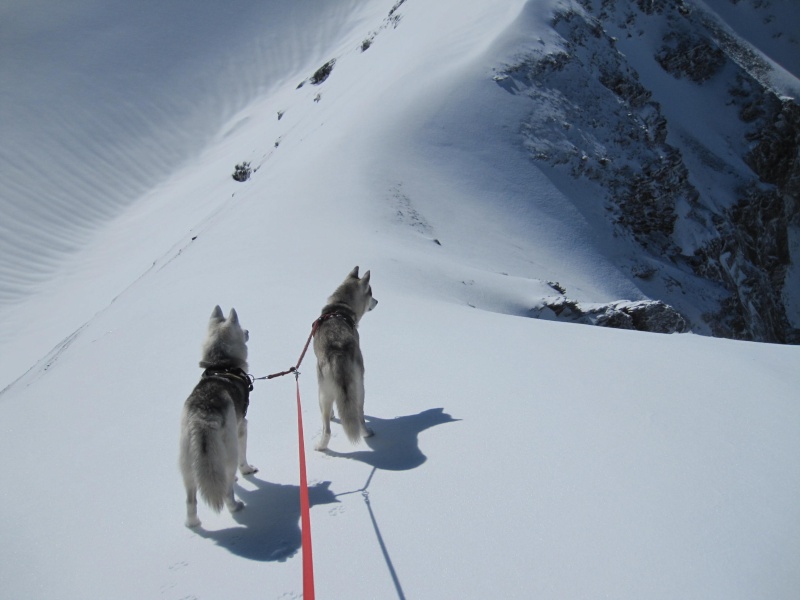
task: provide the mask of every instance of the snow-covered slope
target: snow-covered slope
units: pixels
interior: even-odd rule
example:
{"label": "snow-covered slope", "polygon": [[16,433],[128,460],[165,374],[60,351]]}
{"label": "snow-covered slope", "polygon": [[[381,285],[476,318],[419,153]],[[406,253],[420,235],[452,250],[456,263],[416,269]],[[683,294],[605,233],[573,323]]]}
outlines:
{"label": "snow-covered slope", "polygon": [[[17,172],[2,171],[11,216],[0,240],[21,256],[3,255],[6,287],[0,319],[0,404],[3,410],[0,461],[7,483],[0,495],[0,590],[14,598],[301,597],[300,546],[294,382],[287,378],[258,384],[251,399],[249,458],[261,471],[238,482],[246,509],[235,517],[201,508],[202,532],[183,528],[183,491],[176,465],[179,408],[201,372],[196,366],[207,317],[214,305],[235,306],[251,334],[250,367],[257,376],[293,365],[324,300],[354,264],[371,270],[378,307],[360,326],[367,367],[367,413],[377,436],[355,448],[335,429],[329,454],[308,454],[317,587],[319,598],[647,597],[792,598],[800,583],[798,436],[799,348],[681,335],[663,336],[527,319],[560,286],[581,303],[645,299],[634,277],[619,268],[605,233],[530,159],[517,134],[530,100],[509,93],[492,78],[533,39],[553,40],[553,1],[367,2],[266,2],[257,14],[170,2],[155,13],[129,7],[127,18],[88,3],[66,15],[44,2],[28,14],[3,7],[18,36],[1,75],[15,82],[2,104],[4,122],[38,94],[48,125],[13,126],[15,143],[3,141],[3,155],[30,159],[47,148],[56,163],[26,202]],[[55,70],[76,90],[84,80],[102,90],[116,68],[120,93],[146,99],[134,114],[98,102],[106,137],[74,117],[87,108],[85,94],[45,94],[53,56],[78,73]],[[320,433],[311,356],[300,379],[308,448]],[[58,39],[80,40],[95,65],[57,47]],[[250,180],[238,184],[230,175],[244,161],[253,167]],[[9,65],[20,64],[30,50],[27,84]],[[314,85],[315,72],[334,59],[329,78]],[[152,68],[176,56],[171,77]],[[140,68],[138,86],[128,80]]]}
{"label": "snow-covered slope", "polygon": [[350,19],[357,2],[318,3],[313,1],[254,3],[166,2],[140,7],[123,1],[97,2],[84,0],[64,5],[45,0],[22,4],[5,1],[1,7],[0,118],[3,124],[0,169],[3,185],[0,248],[0,302],[5,306],[57,271],[62,253],[80,248],[98,227],[199,154],[232,113],[317,59],[352,23]]}

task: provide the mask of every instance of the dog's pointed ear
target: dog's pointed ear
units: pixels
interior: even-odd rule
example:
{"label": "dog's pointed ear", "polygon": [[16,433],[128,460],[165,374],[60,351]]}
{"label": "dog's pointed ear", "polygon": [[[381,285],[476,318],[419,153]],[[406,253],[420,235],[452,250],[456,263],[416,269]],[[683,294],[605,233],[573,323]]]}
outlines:
{"label": "dog's pointed ear", "polygon": [[369,283],[370,279],[370,272],[371,271],[367,270],[361,279],[361,283],[366,287]]}
{"label": "dog's pointed ear", "polygon": [[231,308],[227,321],[231,323],[237,325],[239,324],[238,315],[235,309]]}
{"label": "dog's pointed ear", "polygon": [[348,277],[357,279],[359,276],[359,268],[357,265],[350,273],[348,276]]}
{"label": "dog's pointed ear", "polygon": [[212,312],[210,319],[210,323],[215,323],[224,321],[224,316],[221,308],[218,304]]}

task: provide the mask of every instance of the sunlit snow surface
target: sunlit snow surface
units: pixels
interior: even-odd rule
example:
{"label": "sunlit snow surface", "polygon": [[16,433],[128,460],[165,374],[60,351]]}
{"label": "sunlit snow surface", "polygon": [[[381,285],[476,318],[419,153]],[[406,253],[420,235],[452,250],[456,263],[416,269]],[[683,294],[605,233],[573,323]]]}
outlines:
{"label": "sunlit snow surface", "polygon": [[[664,336],[562,324],[526,318],[557,280],[579,301],[637,300],[637,286],[615,268],[605,241],[514,143],[525,105],[491,81],[494,67],[512,58],[523,40],[549,40],[553,1],[319,2],[246,3],[48,3],[0,7],[0,187],[0,405],[4,408],[0,452],[6,483],[0,496],[0,591],[12,598],[298,598],[302,594],[294,382],[287,378],[257,384],[251,400],[249,457],[260,473],[240,480],[236,491],[248,506],[235,517],[199,507],[204,530],[187,531],[177,457],[178,419],[183,401],[201,373],[196,364],[212,306],[235,307],[250,333],[250,369],[259,376],[293,365],[324,300],[355,264],[370,270],[378,306],[360,325],[367,372],[367,414],[377,436],[355,447],[335,427],[329,455],[310,451],[320,431],[312,355],[300,377],[309,465],[318,598],[794,598],[800,586],[799,348],[733,342],[690,335]],[[247,160],[254,170],[248,183],[232,181],[233,166]],[[321,86],[307,80],[332,57],[335,69]]]}

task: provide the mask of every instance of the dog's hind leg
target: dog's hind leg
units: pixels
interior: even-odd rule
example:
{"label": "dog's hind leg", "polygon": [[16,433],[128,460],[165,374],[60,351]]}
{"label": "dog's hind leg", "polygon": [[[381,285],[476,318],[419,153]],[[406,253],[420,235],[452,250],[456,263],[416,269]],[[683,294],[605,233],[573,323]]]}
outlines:
{"label": "dog's hind leg", "polygon": [[201,522],[197,515],[197,498],[196,494],[197,490],[194,486],[187,486],[186,494],[187,494],[186,504],[187,512],[187,517],[185,523],[186,526],[192,528],[200,526]]}
{"label": "dog's hind leg", "polygon": [[189,437],[182,432],[181,437],[181,443],[179,463],[186,493],[186,518],[185,525],[190,528],[198,527],[202,524],[197,515],[197,484],[193,470],[191,456],[191,451]]}
{"label": "dog's hind leg", "polygon": [[361,428],[361,434],[362,438],[372,437],[375,432],[366,425],[364,409],[365,392],[363,380],[363,373],[361,374],[360,383],[356,389],[356,400]]}
{"label": "dog's hind leg", "polygon": [[319,384],[319,402],[322,420],[322,434],[320,440],[314,448],[318,451],[325,451],[328,447],[329,442],[331,435],[331,420],[333,412],[333,399],[329,391],[325,390],[325,384]]}
{"label": "dog's hind leg", "polygon": [[224,502],[229,511],[232,513],[236,512],[244,508],[244,503],[236,500],[234,494],[233,486],[232,484],[224,498]]}
{"label": "dog's hind leg", "polygon": [[247,440],[247,419],[243,418],[239,424],[238,429],[238,463],[239,470],[242,475],[248,475],[256,473],[258,469],[248,463],[246,456]]}
{"label": "dog's hind leg", "polygon": [[374,431],[366,425],[365,419],[362,413],[361,424],[361,429],[362,433],[361,433],[363,438],[368,438],[374,436]]}

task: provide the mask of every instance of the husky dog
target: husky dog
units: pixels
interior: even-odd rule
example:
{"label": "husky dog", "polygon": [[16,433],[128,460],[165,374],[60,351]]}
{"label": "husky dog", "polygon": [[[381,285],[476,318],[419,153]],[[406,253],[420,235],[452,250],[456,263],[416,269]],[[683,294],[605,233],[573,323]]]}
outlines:
{"label": "husky dog", "polygon": [[331,422],[334,402],[344,430],[351,442],[357,443],[360,437],[370,437],[373,433],[367,428],[364,417],[364,365],[359,343],[358,324],[362,316],[377,305],[377,300],[372,297],[369,270],[360,279],[357,265],[334,293],[329,297],[317,323],[313,346],[317,361],[318,394],[323,426],[322,436],[316,447],[318,451],[326,451],[331,435]]}
{"label": "husky dog", "polygon": [[233,485],[236,478],[237,465],[242,475],[254,474],[258,469],[248,464],[246,457],[247,429],[246,415],[252,383],[247,373],[247,345],[250,333],[241,327],[236,311],[232,308],[226,320],[220,307],[216,306],[209,320],[208,333],[202,352],[202,359],[199,365],[205,369],[200,381],[185,402],[181,418],[180,457],[179,462],[186,490],[187,527],[198,527],[201,523],[197,516],[197,490],[212,509],[219,513],[224,503],[231,513],[242,509],[245,505],[234,498]]}

